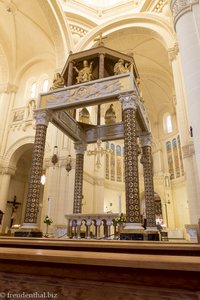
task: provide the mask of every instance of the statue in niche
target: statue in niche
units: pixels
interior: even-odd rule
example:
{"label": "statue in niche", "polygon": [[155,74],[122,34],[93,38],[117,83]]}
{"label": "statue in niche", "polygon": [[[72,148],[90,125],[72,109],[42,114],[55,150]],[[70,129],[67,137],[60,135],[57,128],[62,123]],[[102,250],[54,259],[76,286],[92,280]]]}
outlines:
{"label": "statue in niche", "polygon": [[35,99],[31,99],[28,104],[28,114],[27,119],[33,119],[33,113],[36,108],[36,103]]}
{"label": "statue in niche", "polygon": [[50,90],[54,90],[57,89],[65,87],[64,86],[64,82],[65,84],[63,76],[59,73],[57,73],[54,75],[53,84],[50,88]]}
{"label": "statue in niche", "polygon": [[88,109],[84,107],[79,113],[79,121],[83,123],[89,124],[90,122],[90,115],[88,110],[86,110]]}
{"label": "statue in niche", "polygon": [[93,62],[90,62],[90,65],[87,60],[84,60],[83,63],[83,68],[79,70],[78,69],[77,67],[73,67],[76,72],[77,72],[78,76],[76,77],[77,83],[81,83],[89,81],[94,79],[92,72],[92,68]]}
{"label": "statue in niche", "polygon": [[119,59],[117,63],[115,64],[114,69],[114,74],[117,75],[129,72],[131,71],[131,65],[133,64],[129,63],[124,63],[126,62],[122,59]]}
{"label": "statue in niche", "polygon": [[105,124],[107,125],[112,124],[116,122],[116,114],[113,108],[113,104],[111,104],[109,108],[107,110],[105,114]]}

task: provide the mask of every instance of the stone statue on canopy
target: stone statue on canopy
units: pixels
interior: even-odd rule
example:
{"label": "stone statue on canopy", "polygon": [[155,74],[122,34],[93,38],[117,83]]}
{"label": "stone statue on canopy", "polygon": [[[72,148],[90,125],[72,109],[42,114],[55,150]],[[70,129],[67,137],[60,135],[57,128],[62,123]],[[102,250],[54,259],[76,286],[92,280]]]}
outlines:
{"label": "stone statue on canopy", "polygon": [[58,88],[63,88],[65,83],[64,80],[63,76],[59,73],[57,73],[54,75],[53,84],[50,89],[51,90],[60,89]]}
{"label": "stone statue on canopy", "polygon": [[117,63],[115,64],[114,69],[114,74],[117,75],[129,72],[131,71],[131,66],[133,66],[129,63],[124,63],[126,62],[122,59],[119,59]]}

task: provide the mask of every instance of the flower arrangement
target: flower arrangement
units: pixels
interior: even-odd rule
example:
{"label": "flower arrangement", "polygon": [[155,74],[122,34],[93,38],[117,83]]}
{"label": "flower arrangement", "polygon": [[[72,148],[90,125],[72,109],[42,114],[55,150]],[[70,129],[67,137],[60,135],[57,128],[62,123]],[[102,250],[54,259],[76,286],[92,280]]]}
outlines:
{"label": "flower arrangement", "polygon": [[114,224],[119,225],[124,225],[122,224],[126,223],[126,217],[122,212],[119,217],[117,217],[113,220],[114,222]]}
{"label": "flower arrangement", "polygon": [[44,221],[42,222],[49,226],[50,225],[53,223],[52,219],[47,216],[49,215],[46,215]]}

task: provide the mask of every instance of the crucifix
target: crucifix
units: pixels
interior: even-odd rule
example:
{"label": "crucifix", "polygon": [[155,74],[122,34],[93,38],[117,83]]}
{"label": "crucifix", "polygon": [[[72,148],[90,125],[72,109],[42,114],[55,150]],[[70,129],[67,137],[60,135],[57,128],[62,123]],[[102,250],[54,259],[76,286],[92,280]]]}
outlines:
{"label": "crucifix", "polygon": [[19,202],[17,202],[17,196],[15,195],[13,199],[13,201],[7,201],[7,203],[13,205],[11,206],[12,208],[11,216],[10,229],[13,225],[14,219],[16,215],[16,211],[19,205],[21,205],[21,203]]}
{"label": "crucifix", "polygon": [[96,165],[98,169],[101,167],[101,158],[104,154],[108,153],[112,153],[112,150],[110,149],[105,149],[101,146],[102,142],[99,138],[97,141],[97,148],[96,148],[92,151],[93,150],[88,150],[87,153],[87,155],[95,155],[96,157]]}
{"label": "crucifix", "polygon": [[102,36],[102,32],[100,33],[99,33],[98,37],[93,40],[95,41],[99,41],[98,44],[98,46],[104,46],[104,44],[103,39],[107,38],[109,36],[103,36],[105,37]]}

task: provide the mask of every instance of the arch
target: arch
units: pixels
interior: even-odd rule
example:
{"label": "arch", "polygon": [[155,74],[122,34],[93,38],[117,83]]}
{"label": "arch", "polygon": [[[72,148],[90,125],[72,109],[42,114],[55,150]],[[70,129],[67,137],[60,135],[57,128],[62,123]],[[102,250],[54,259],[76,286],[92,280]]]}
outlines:
{"label": "arch", "polygon": [[22,138],[18,140],[11,146],[10,147],[6,152],[4,156],[4,159],[8,162],[10,163],[8,164],[13,166],[11,167],[16,167],[17,163],[19,159],[23,154],[24,152],[32,147],[34,142],[34,138],[33,136],[29,136],[25,138]]}
{"label": "arch", "polygon": [[[13,145],[8,148],[3,158],[7,163],[10,166],[12,166],[12,168],[15,168],[19,159],[23,154],[24,152],[32,147],[33,147],[35,137],[33,136],[27,136],[27,137],[17,140]],[[48,153],[50,153],[50,147],[48,143],[46,143],[45,150],[46,148],[45,154]]]}
{"label": "arch", "polygon": [[144,13],[142,17],[137,14],[129,15],[123,17],[123,18],[119,17],[115,22],[110,21],[98,27],[93,30],[85,37],[83,39],[79,45],[77,45],[76,52],[81,51],[89,48],[95,45],[94,38],[99,34],[103,32],[107,35],[120,30],[121,29],[130,28],[137,28],[137,30],[145,30],[145,32],[151,32],[152,35],[161,42],[165,49],[168,49],[173,47],[176,40],[174,36],[173,29],[168,21],[166,21],[162,18],[156,14],[155,15],[151,15]]}
{"label": "arch", "polygon": [[46,54],[42,54],[40,55],[39,55],[29,60],[23,65],[21,66],[16,74],[15,78],[15,82],[18,83],[19,83],[20,80],[24,73],[32,66],[38,63],[41,63],[48,62],[48,63],[52,61],[52,57],[54,60],[54,56],[50,55],[51,56],[44,55]]}
{"label": "arch", "polygon": [[0,73],[0,82],[3,83],[7,83],[9,80],[9,70],[7,58],[5,54],[4,50],[1,44],[0,45],[0,60],[1,64]]}
{"label": "arch", "polygon": [[38,0],[38,3],[41,8],[46,16],[48,16],[47,21],[49,22],[49,26],[51,27],[52,34],[55,46],[56,58],[56,69],[62,69],[65,62],[67,58],[67,53],[66,49],[71,50],[73,50],[73,43],[70,32],[69,26],[67,23],[66,19],[58,1],[51,0],[47,1],[40,1]]}

